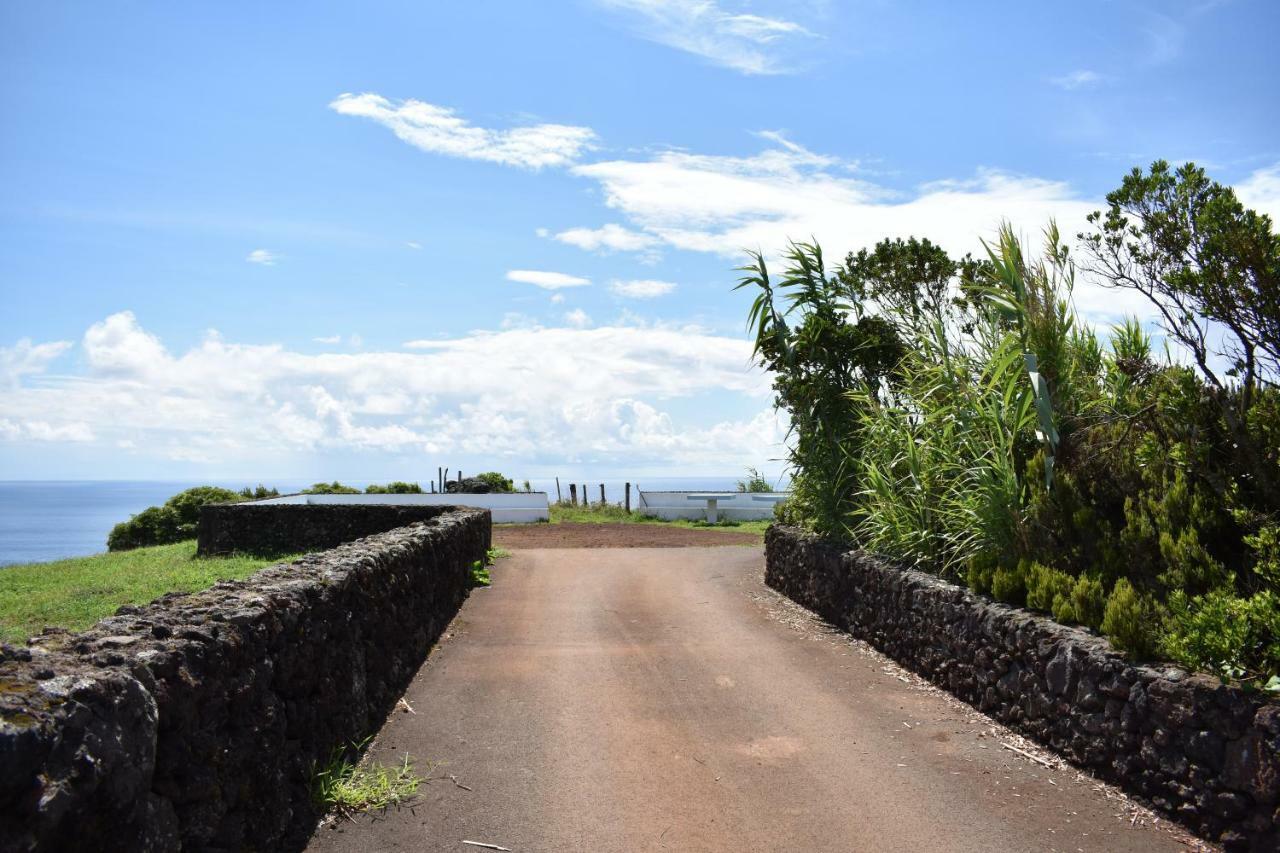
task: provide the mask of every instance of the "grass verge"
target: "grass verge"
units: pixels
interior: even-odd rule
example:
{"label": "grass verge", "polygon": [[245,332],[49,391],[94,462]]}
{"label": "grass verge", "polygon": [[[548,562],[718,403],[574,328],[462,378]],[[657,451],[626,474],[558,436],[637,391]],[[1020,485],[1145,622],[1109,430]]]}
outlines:
{"label": "grass verge", "polygon": [[44,563],[21,564],[0,568],[0,640],[20,644],[47,625],[82,631],[124,604],[144,604],[168,592],[193,592],[207,588],[220,580],[245,578],[266,565],[291,560],[292,556],[269,558],[242,556],[197,558],[195,540]]}
{"label": "grass verge", "polygon": [[328,762],[312,771],[312,794],[315,804],[324,811],[348,818],[363,812],[378,811],[403,804],[414,797],[422,780],[415,772],[410,757],[406,754],[402,763],[390,767],[373,761],[358,763],[349,759],[351,754],[358,753],[363,744],[354,745],[349,749],[339,748],[334,750]]}
{"label": "grass verge", "polygon": [[644,515],[634,511],[628,513],[621,507],[615,505],[569,506],[552,504],[550,508],[550,523],[627,523],[650,524],[725,532],[752,532],[762,536],[772,520],[752,521],[721,521],[711,525],[705,521],[677,520],[668,521]]}

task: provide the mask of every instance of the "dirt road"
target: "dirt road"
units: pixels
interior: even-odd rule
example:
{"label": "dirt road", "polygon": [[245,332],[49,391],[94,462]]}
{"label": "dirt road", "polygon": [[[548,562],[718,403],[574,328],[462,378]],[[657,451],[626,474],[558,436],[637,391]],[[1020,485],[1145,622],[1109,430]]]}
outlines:
{"label": "dirt road", "polygon": [[925,687],[867,648],[822,628],[764,586],[758,547],[524,550],[493,567],[494,587],[475,592],[405,696],[413,710],[394,713],[371,750],[374,759],[393,764],[409,753],[421,769],[439,761],[413,807],[318,828],[311,845],[313,851],[479,851],[463,839],[524,851],[1118,851],[1185,850],[1179,833],[1154,823],[1125,800],[1069,768],[1048,769],[1002,747],[1012,736],[969,708]]}

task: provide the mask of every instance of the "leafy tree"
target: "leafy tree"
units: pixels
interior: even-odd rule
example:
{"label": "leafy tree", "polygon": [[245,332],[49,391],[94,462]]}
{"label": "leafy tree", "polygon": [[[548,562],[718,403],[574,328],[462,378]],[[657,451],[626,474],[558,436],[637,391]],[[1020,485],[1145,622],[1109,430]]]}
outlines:
{"label": "leafy tree", "polygon": [[[1280,374],[1280,242],[1268,216],[1243,208],[1233,190],[1209,179],[1203,170],[1190,162],[1176,169],[1159,159],[1147,173],[1136,167],[1108,197],[1108,211],[1095,211],[1087,218],[1093,230],[1079,235],[1091,259],[1088,269],[1113,286],[1133,290],[1145,296],[1158,312],[1166,335],[1186,350],[1208,384],[1250,472],[1244,475],[1253,480],[1273,505],[1280,505],[1275,453],[1264,453],[1248,429],[1246,415],[1261,387],[1274,384]],[[1224,370],[1217,359],[1226,359]]]}

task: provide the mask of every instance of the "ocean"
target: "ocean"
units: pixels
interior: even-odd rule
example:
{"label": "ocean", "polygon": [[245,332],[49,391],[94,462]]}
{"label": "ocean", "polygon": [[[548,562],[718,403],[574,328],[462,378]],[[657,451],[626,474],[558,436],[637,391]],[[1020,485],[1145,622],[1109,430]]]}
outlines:
{"label": "ocean", "polygon": [[[239,481],[168,482],[164,481],[0,481],[0,566],[16,563],[42,562],[103,552],[106,548],[106,537],[113,526],[150,506],[158,505],[174,494],[196,485],[216,485],[237,489],[258,484]],[[638,478],[632,480],[633,489],[640,485],[647,490],[733,490],[741,476],[714,477]],[[621,503],[625,480],[578,477],[575,482],[588,485],[592,501],[599,500],[599,485],[603,481],[608,501]],[[310,485],[310,481],[272,481],[264,484],[279,489],[281,493],[296,492]],[[555,479],[530,479],[534,491],[546,491],[553,502],[556,498]],[[356,479],[342,481],[361,487],[380,480],[367,481]],[[563,495],[567,500],[569,478],[560,478]],[[516,480],[516,488],[523,488],[523,480]]]}

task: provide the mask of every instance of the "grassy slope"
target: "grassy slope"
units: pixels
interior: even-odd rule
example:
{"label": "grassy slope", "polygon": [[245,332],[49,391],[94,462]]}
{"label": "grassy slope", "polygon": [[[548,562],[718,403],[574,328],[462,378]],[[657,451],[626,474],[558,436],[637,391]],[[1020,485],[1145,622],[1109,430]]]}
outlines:
{"label": "grassy slope", "polygon": [[553,503],[550,510],[551,523],[573,522],[578,523],[629,523],[652,524],[727,532],[752,532],[762,536],[771,521],[749,521],[743,522],[723,521],[714,525],[701,521],[678,520],[666,521],[634,512],[628,514],[620,507],[612,505],[594,505],[589,507],[557,505]]}
{"label": "grassy slope", "polygon": [[197,559],[195,540],[173,544],[43,563],[23,564],[0,568],[0,641],[19,643],[48,625],[80,630],[113,613],[122,604],[144,604],[170,591],[200,591],[223,579],[242,579],[264,566],[292,558],[267,559],[242,556]]}

